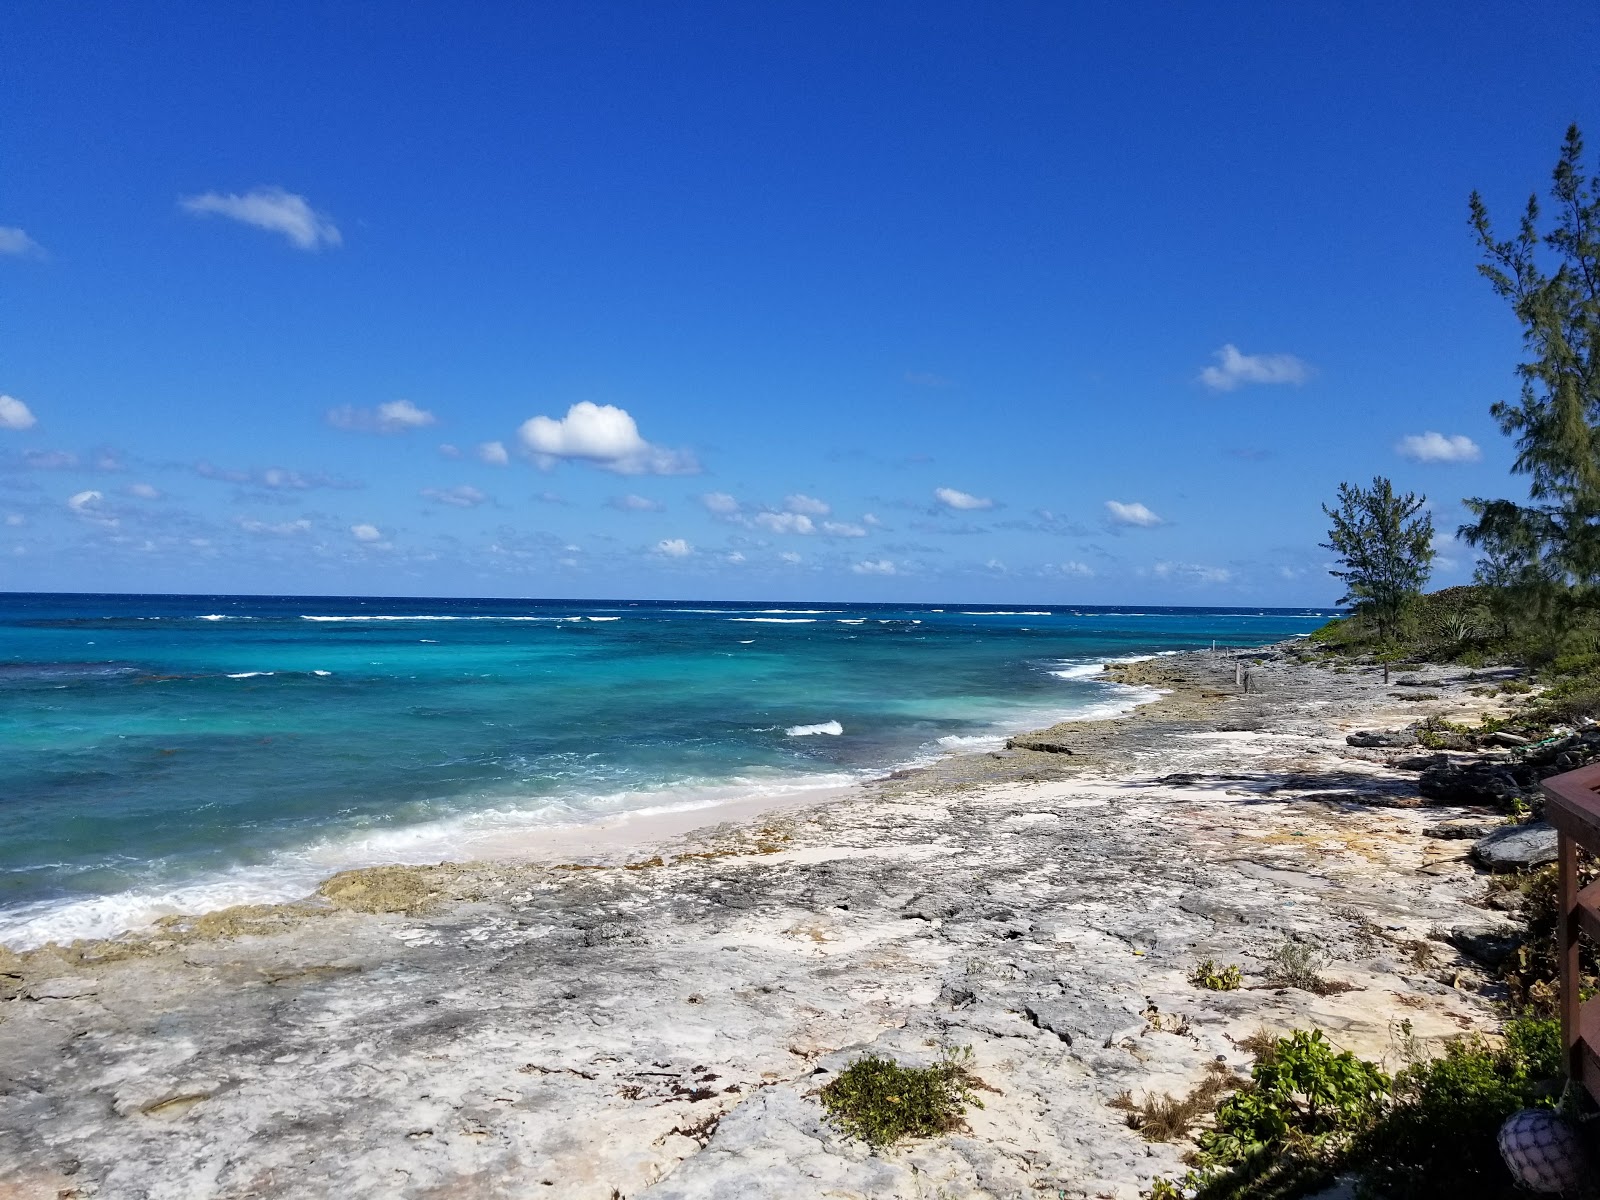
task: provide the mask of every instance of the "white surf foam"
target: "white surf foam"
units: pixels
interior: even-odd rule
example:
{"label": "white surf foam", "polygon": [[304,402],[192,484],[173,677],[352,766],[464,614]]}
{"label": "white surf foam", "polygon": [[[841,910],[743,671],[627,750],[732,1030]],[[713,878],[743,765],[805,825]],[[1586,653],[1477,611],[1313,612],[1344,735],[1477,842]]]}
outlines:
{"label": "white surf foam", "polygon": [[728,620],[735,622],[750,623],[816,623],[816,618],[789,618],[767,617],[735,617]]}
{"label": "white surf foam", "polygon": [[231,679],[242,679],[275,675],[277,672],[265,671],[252,671],[248,672],[232,673],[226,676]]}
{"label": "white surf foam", "polygon": [[786,731],[787,736],[795,737],[821,735],[840,736],[844,732],[842,724],[836,720],[831,720],[823,723],[791,726]]}
{"label": "white surf foam", "polygon": [[19,950],[89,938],[107,938],[146,927],[167,915],[204,913],[242,904],[276,904],[302,899],[338,871],[376,865],[468,861],[523,848],[542,831],[579,828],[588,824],[708,809],[735,801],[789,798],[848,786],[872,775],[864,770],[800,776],[738,777],[713,783],[690,781],[661,788],[572,797],[502,798],[499,805],[403,828],[327,837],[297,850],[278,852],[266,863],[219,872],[189,882],[148,884],[110,895],[33,902],[0,911],[0,945]]}

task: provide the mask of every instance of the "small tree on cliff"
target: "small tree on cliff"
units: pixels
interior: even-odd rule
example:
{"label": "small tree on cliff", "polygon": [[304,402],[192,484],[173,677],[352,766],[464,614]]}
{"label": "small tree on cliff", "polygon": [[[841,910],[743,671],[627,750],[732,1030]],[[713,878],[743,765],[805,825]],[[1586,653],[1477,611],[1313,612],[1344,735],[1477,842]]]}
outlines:
{"label": "small tree on cliff", "polygon": [[1339,485],[1337,508],[1322,507],[1332,523],[1329,542],[1321,545],[1337,554],[1341,565],[1329,572],[1344,582],[1347,594],[1338,603],[1353,603],[1357,613],[1371,617],[1383,642],[1391,637],[1407,604],[1421,592],[1431,573],[1433,527],[1431,515],[1421,511],[1426,499],[1413,493],[1397,496],[1388,478],[1374,477],[1370,490],[1344,482]]}

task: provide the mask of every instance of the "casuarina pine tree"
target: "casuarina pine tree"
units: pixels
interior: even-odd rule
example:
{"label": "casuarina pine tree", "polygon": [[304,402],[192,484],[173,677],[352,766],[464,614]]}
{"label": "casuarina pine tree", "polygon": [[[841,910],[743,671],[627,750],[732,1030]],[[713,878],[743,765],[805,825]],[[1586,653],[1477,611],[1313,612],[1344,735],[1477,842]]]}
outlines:
{"label": "casuarina pine tree", "polygon": [[1529,478],[1528,503],[1478,498],[1464,502],[1478,520],[1460,529],[1460,535],[1483,552],[1478,579],[1549,615],[1600,604],[1600,353],[1600,179],[1586,176],[1582,168],[1583,142],[1577,126],[1569,128],[1553,177],[1551,225],[1542,233],[1539,197],[1530,197],[1515,237],[1496,239],[1486,206],[1476,192],[1470,198],[1470,221],[1485,260],[1479,268],[1498,295],[1507,300],[1522,327],[1526,358],[1516,369],[1521,382],[1519,399],[1496,403],[1491,410],[1503,432],[1515,439],[1517,454],[1512,470]]}
{"label": "casuarina pine tree", "polygon": [[1431,573],[1433,528],[1431,515],[1422,511],[1426,499],[1411,493],[1397,495],[1387,477],[1374,477],[1370,490],[1348,483],[1339,484],[1337,508],[1322,507],[1332,522],[1327,543],[1321,544],[1339,557],[1339,566],[1329,572],[1344,582],[1347,593],[1338,603],[1351,603],[1358,614],[1371,618],[1384,642],[1391,637],[1407,604],[1422,591]]}

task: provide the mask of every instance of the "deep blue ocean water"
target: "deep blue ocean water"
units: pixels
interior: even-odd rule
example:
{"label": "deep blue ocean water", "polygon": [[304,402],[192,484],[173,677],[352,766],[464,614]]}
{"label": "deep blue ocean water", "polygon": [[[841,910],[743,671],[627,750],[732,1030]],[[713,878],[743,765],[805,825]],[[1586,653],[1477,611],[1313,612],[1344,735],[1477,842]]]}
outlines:
{"label": "deep blue ocean water", "polygon": [[707,806],[731,798],[836,785],[1061,718],[1122,712],[1146,696],[1095,678],[1105,660],[1199,647],[1256,645],[1311,631],[1333,613],[1307,610],[911,607],[823,604],[0,594],[0,943],[23,946],[54,938],[110,935],[162,913],[299,897],[336,869],[379,862],[429,862],[463,855],[489,838],[627,813]]}

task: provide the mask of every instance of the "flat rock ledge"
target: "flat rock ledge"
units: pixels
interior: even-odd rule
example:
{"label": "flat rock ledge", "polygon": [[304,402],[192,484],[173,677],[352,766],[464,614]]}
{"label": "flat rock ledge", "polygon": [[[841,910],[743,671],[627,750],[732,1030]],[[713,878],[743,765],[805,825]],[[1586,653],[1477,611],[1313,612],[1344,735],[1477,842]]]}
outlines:
{"label": "flat rock ledge", "polygon": [[[1132,1197],[1180,1167],[1181,1146],[1146,1143],[1107,1102],[1123,1092],[1182,1094],[1218,1059],[1242,1073],[1250,1058],[1236,1043],[1254,1030],[1320,1026],[1339,1044],[1396,1065],[1391,1029],[1403,1018],[1424,1042],[1494,1024],[1489,1004],[1469,985],[1507,943],[1476,903],[1484,888],[1465,841],[1423,837],[1428,825],[1485,818],[1482,809],[1384,807],[1359,801],[1416,788],[1371,750],[1346,746],[1346,734],[1440,713],[1462,720],[1474,704],[1465,679],[1429,681],[1439,700],[1397,704],[1375,673],[1338,675],[1269,652],[1253,658],[1250,695],[1235,695],[1233,660],[1203,653],[1128,666],[1120,676],[1170,693],[1121,722],[1067,723],[1039,735],[1053,747],[960,756],[879,782],[846,799],[608,857],[551,865],[499,862],[348,872],[299,905],[211,913],[112,941],[0,957],[0,1196],[164,1200],[348,1196],[682,1200]],[[989,1088],[958,1133],[873,1153],[827,1123],[816,1091],[865,1050],[920,1064],[965,1045]],[[1315,941],[1348,991],[1326,997],[1268,984],[1273,955],[1290,938]],[[1203,958],[1244,968],[1242,990],[1202,992],[1187,977]]]}

